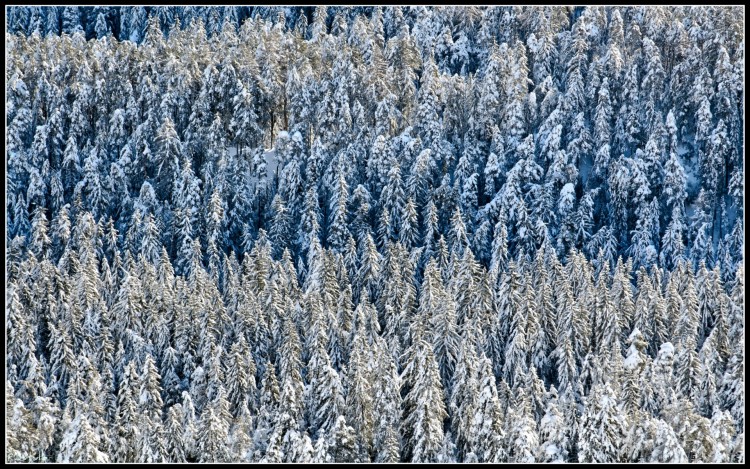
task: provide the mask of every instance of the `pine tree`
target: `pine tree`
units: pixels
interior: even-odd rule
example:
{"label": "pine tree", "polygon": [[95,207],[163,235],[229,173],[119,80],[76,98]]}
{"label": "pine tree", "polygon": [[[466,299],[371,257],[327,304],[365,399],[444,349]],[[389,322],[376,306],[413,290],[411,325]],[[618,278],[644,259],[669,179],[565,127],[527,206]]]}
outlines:
{"label": "pine tree", "polygon": [[538,446],[538,436],[535,422],[532,415],[530,397],[524,387],[518,386],[515,391],[512,406],[513,410],[509,412],[507,419],[507,443],[509,455],[509,461],[522,463],[535,462],[535,453]]}
{"label": "pine tree", "polygon": [[537,459],[544,462],[566,462],[569,454],[569,443],[568,434],[563,417],[559,409],[558,399],[556,389],[552,386],[549,392],[547,407],[545,414],[540,423],[540,444],[538,452]]}
{"label": "pine tree", "polygon": [[250,412],[248,404],[248,398],[240,405],[237,416],[234,419],[229,431],[229,440],[228,444],[230,448],[231,461],[248,461],[252,454],[253,446],[252,434],[253,424],[253,417]]}
{"label": "pine tree", "polygon": [[199,462],[230,462],[231,456],[227,443],[229,435],[229,429],[231,421],[231,416],[229,413],[229,405],[224,396],[224,390],[221,388],[213,401],[208,404],[201,415],[197,431],[196,446],[199,456]]}
{"label": "pine tree", "polygon": [[289,247],[291,236],[291,223],[289,213],[285,203],[278,194],[274,198],[271,204],[272,213],[269,234],[269,238],[273,245],[275,255],[278,256],[283,252],[283,250]]}
{"label": "pine tree", "polygon": [[164,440],[164,430],[162,424],[162,400],[161,396],[160,377],[153,359],[151,355],[147,355],[143,363],[143,370],[139,379],[140,387],[138,406],[138,430],[137,453],[139,462],[166,462],[166,450]]}
{"label": "pine tree", "polygon": [[255,380],[256,367],[244,336],[240,336],[240,340],[233,344],[228,355],[228,361],[224,375],[227,389],[227,396],[230,403],[230,408],[233,415],[238,418],[238,414],[242,410],[242,406],[246,404],[248,396],[251,396],[250,403],[255,402],[253,397],[257,391]]}
{"label": "pine tree", "polygon": [[135,462],[137,455],[135,444],[140,434],[140,430],[138,423],[138,403],[135,393],[140,392],[135,362],[130,362],[125,368],[122,376],[117,398],[118,402],[118,412],[114,423],[114,427],[117,433],[111,438],[112,445],[110,451],[114,456],[115,461],[124,462]]}
{"label": "pine tree", "polygon": [[180,165],[181,143],[172,121],[169,117],[166,117],[162,123],[156,134],[156,139],[157,149],[154,153],[154,166],[155,164],[154,176],[156,181],[155,186],[159,199],[166,199],[168,195],[174,188],[171,183],[178,173]]}
{"label": "pine tree", "polygon": [[306,389],[307,405],[309,416],[309,427],[313,435],[323,435],[332,430],[339,416],[343,414],[345,407],[341,378],[331,364],[329,356],[322,343],[316,340],[308,366],[308,380],[309,384]]}
{"label": "pine tree", "polygon": [[404,205],[403,212],[399,215],[402,222],[400,231],[399,232],[399,240],[406,249],[410,250],[417,246],[418,242],[418,222],[417,209],[416,205],[411,197],[409,197]]}
{"label": "pine tree", "polygon": [[9,461],[14,462],[30,462],[34,461],[33,446],[34,446],[35,434],[31,415],[29,411],[25,406],[22,400],[15,397],[12,385],[6,379],[6,422],[9,432],[7,442],[7,456]]}
{"label": "pine tree", "polygon": [[613,462],[620,461],[622,454],[622,447],[626,433],[626,422],[617,405],[615,395],[609,384],[596,384],[586,400],[585,408],[580,425],[578,445],[578,462]]}
{"label": "pine tree", "polygon": [[83,32],[78,7],[65,7],[62,13],[62,32],[71,35],[77,32]]}
{"label": "pine tree", "polygon": [[718,463],[725,462],[729,462],[731,458],[731,451],[732,441],[735,435],[735,429],[732,423],[732,419],[728,412],[717,411],[713,415],[711,419],[710,429],[711,435],[715,442],[714,448],[713,461]]}
{"label": "pine tree", "polygon": [[358,285],[358,299],[367,298],[371,300],[376,297],[375,292],[380,272],[380,255],[375,247],[375,243],[371,235],[368,232],[360,244],[360,266],[357,275],[357,281],[354,285]]}
{"label": "pine tree", "polygon": [[402,393],[406,392],[403,404],[403,425],[404,451],[403,456],[406,460],[414,462],[435,462],[442,446],[443,440],[443,421],[447,416],[437,363],[431,347],[425,339],[422,332],[417,331],[410,347],[406,352],[406,359],[402,379]]}
{"label": "pine tree", "polygon": [[344,416],[339,416],[330,432],[327,443],[327,451],[332,462],[354,462],[355,458],[355,436],[353,428],[346,424],[346,420]]}
{"label": "pine tree", "polygon": [[169,408],[165,424],[166,446],[167,455],[170,462],[186,462],[186,455],[185,442],[183,439],[183,430],[182,426],[183,416],[182,405],[178,403]]}
{"label": "pine tree", "polygon": [[503,418],[495,384],[495,379],[490,362],[487,357],[481,357],[477,372],[478,387],[476,396],[469,396],[475,403],[475,412],[471,424],[471,436],[475,448],[473,452],[479,462],[504,462],[507,457],[507,450],[504,446]]}
{"label": "pine tree", "polygon": [[674,432],[667,423],[660,419],[657,422],[653,451],[650,457],[650,462],[675,463],[686,463],[688,459]]}
{"label": "pine tree", "polygon": [[296,426],[300,422],[302,415],[302,404],[304,388],[300,372],[302,367],[301,358],[301,345],[295,326],[289,318],[283,320],[283,327],[282,331],[283,337],[278,357],[281,382],[280,406],[280,412],[288,414],[291,423]]}
{"label": "pine tree", "polygon": [[76,436],[75,442],[71,448],[69,458],[62,450],[58,455],[58,462],[71,462],[78,463],[83,462],[106,463],[110,461],[108,455],[99,449],[100,443],[100,438],[98,434],[92,430],[91,426],[87,418],[80,414],[71,424],[74,428],[78,428],[78,432]]}
{"label": "pine tree", "polygon": [[372,449],[372,442],[375,416],[373,406],[372,387],[368,374],[366,359],[365,355],[370,351],[366,341],[365,336],[358,331],[354,339],[348,368],[347,381],[346,410],[347,421],[351,423],[355,437],[355,461],[370,462],[370,453]]}
{"label": "pine tree", "polygon": [[427,338],[432,344],[438,364],[442,381],[447,386],[451,381],[458,351],[459,336],[456,315],[456,304],[450,295],[446,292],[435,261],[431,261],[425,270],[417,314],[429,323],[430,327],[427,332]]}
{"label": "pine tree", "polygon": [[349,195],[348,191],[349,189],[346,179],[342,171],[339,171],[337,183],[330,207],[331,219],[329,226],[328,242],[335,251],[339,252],[343,252],[345,248],[349,234],[348,223],[348,212],[347,207]]}
{"label": "pine tree", "polygon": [[[508,286],[510,297],[506,306],[509,310],[500,309],[501,322],[509,321],[507,337],[507,345],[505,349],[502,372],[503,378],[508,382],[509,386],[515,386],[520,376],[527,372],[526,355],[529,348],[526,331],[528,315],[528,309],[531,305],[524,299],[517,273],[511,268]],[[531,284],[525,287],[531,288]]]}

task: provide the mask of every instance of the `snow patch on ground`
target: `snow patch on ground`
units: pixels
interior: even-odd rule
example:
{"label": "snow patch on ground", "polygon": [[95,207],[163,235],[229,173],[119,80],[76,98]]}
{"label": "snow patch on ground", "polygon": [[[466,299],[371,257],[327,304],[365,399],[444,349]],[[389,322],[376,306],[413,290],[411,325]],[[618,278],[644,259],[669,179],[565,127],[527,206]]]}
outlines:
{"label": "snow patch on ground", "polygon": [[685,172],[686,178],[686,190],[689,196],[695,196],[699,192],[700,186],[700,179],[697,173],[698,169],[697,164],[693,165],[687,163],[683,158],[678,156],[678,160],[683,167]]}
{"label": "snow patch on ground", "polygon": [[585,188],[590,175],[593,164],[593,158],[587,155],[579,160],[579,172],[582,184]]}
{"label": "snow patch on ground", "polygon": [[[275,148],[264,149],[263,156],[266,168],[266,178],[263,182],[267,185],[267,179],[275,177],[278,168],[280,172],[279,163],[279,159],[276,154]],[[259,181],[257,172],[248,179],[251,185],[250,189],[253,191],[257,188]],[[237,155],[238,151],[237,147],[232,146],[228,148],[228,153],[231,158]]]}
{"label": "snow patch on ground", "polygon": [[275,148],[265,149],[263,155],[266,165],[266,170],[269,177],[271,177],[276,174],[277,168],[278,168],[280,172],[279,163],[279,159],[276,154]]}

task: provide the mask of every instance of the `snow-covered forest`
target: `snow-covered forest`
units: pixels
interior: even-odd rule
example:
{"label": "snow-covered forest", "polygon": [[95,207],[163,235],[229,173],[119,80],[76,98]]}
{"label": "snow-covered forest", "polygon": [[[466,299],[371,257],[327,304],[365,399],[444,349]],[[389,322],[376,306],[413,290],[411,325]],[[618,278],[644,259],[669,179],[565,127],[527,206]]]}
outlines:
{"label": "snow-covered forest", "polygon": [[76,462],[744,462],[744,7],[385,7],[13,7],[6,9],[6,460]]}

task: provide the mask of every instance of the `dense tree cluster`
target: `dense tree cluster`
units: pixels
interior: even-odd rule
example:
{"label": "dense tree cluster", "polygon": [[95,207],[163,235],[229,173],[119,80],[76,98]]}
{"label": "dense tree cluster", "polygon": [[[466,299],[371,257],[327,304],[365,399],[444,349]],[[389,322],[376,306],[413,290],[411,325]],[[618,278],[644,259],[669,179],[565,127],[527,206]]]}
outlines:
{"label": "dense tree cluster", "polygon": [[149,7],[12,7],[7,12],[6,458],[11,461],[106,462],[574,462],[744,462],[744,108],[744,12],[730,7],[389,7],[385,8]]}

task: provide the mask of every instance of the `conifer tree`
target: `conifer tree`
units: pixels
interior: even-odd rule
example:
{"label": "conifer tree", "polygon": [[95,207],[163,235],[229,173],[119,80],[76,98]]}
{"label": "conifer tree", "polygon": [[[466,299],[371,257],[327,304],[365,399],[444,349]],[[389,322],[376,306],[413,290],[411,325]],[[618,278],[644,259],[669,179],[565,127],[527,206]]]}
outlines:
{"label": "conifer tree", "polygon": [[437,363],[431,347],[424,338],[424,332],[417,330],[411,346],[406,352],[406,359],[402,379],[402,392],[407,391],[403,403],[402,426],[404,442],[404,457],[407,461],[418,462],[435,462],[442,446],[443,438],[443,421],[447,416],[444,401],[444,394],[440,379]]}

